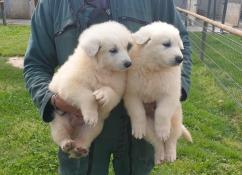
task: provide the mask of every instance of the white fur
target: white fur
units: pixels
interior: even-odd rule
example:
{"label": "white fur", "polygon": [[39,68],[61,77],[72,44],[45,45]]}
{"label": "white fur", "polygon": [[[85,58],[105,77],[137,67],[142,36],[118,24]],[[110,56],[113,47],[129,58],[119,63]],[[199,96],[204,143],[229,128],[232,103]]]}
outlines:
{"label": "white fur", "polygon": [[[131,58],[133,62],[133,66],[128,71],[127,87],[124,99],[125,105],[131,119],[132,129],[132,133],[135,138],[141,139],[143,137],[153,145],[155,149],[155,163],[159,163],[164,160],[173,161],[176,159],[176,142],[182,132],[182,113],[180,101],[181,91],[181,66],[176,61],[176,57],[183,57],[181,50],[183,47],[182,41],[179,35],[179,31],[174,27],[166,23],[159,22],[155,22],[151,24],[140,28],[141,29],[132,35],[135,43],[130,53]],[[156,108],[154,116],[154,120],[147,118],[144,107],[144,103],[151,103],[156,101]],[[165,47],[165,44],[170,43],[170,47]]]}
{"label": "white fur", "polygon": [[[127,73],[126,71],[125,62],[131,62],[127,50],[127,46],[131,39],[131,33],[122,25],[116,22],[109,21],[101,24],[94,25],[84,31],[79,38],[79,43],[73,54],[69,58],[64,65],[60,67],[50,83],[49,88],[52,92],[56,93],[68,103],[76,107],[81,110],[85,124],[84,126],[80,121],[80,120],[68,114],[64,116],[59,116],[56,112],[54,119],[51,123],[52,136],[55,142],[66,152],[70,153],[70,157],[77,157],[85,155],[91,143],[99,134],[102,130],[104,119],[106,119],[111,111],[120,101],[124,93]],[[111,49],[116,49],[118,53],[110,53]]]}

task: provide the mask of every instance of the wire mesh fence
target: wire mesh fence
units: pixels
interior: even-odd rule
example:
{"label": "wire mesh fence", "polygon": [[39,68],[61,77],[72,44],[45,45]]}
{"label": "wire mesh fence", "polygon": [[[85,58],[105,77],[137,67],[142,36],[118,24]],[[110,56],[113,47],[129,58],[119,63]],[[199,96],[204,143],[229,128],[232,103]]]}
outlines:
{"label": "wire mesh fence", "polygon": [[213,76],[220,87],[235,101],[238,106],[242,108],[242,38],[225,32],[220,30],[221,29],[207,24],[204,29],[204,21],[191,17],[184,13],[180,13],[185,21],[189,19],[192,25],[188,27],[189,34],[193,52],[196,58],[194,59],[199,59],[206,68]]}

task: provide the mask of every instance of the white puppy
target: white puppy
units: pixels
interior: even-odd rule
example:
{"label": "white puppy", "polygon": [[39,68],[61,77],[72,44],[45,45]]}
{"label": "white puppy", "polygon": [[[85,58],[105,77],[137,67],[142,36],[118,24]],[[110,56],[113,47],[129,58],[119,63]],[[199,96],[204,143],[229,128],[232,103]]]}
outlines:
{"label": "white puppy", "polygon": [[[133,137],[140,139],[144,137],[148,141],[155,147],[155,163],[159,163],[165,159],[169,161],[174,161],[176,158],[176,142],[183,132],[186,137],[191,140],[190,134],[182,124],[182,111],[180,102],[181,90],[181,68],[180,64],[184,58],[180,49],[183,49],[183,43],[179,35],[179,31],[174,27],[166,23],[159,22],[155,22],[151,24],[140,28],[141,29],[132,35],[135,43],[130,52],[130,56],[133,62],[133,66],[128,71],[127,87],[124,99],[125,105],[131,119]],[[147,117],[144,107],[144,103],[151,103],[156,101],[156,107],[154,115],[154,119]]]}
{"label": "white puppy", "polygon": [[51,128],[53,139],[64,151],[70,154],[70,157],[78,157],[86,155],[91,142],[98,136],[102,129],[104,121],[108,116],[111,111],[120,101],[124,93],[127,74],[127,68],[132,64],[128,54],[128,50],[131,40],[131,34],[126,27],[116,22],[110,21],[100,24],[94,25],[84,31],[79,38],[79,43],[73,54],[68,59],[63,66],[62,65],[54,76],[49,86],[50,91],[56,93],[67,102],[81,110],[85,124],[84,126],[80,121],[80,120],[66,114],[63,116],[59,116],[56,112],[53,120],[51,123]]}

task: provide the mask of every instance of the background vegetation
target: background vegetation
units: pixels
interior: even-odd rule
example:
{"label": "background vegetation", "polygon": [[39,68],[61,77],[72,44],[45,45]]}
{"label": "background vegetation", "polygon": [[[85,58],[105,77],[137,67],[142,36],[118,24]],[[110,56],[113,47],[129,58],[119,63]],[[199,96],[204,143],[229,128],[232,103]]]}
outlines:
{"label": "background vegetation", "polygon": [[[191,132],[193,137],[194,143],[190,144],[181,139],[178,145],[178,159],[175,163],[156,166],[152,173],[153,175],[164,174],[171,175],[175,174],[180,175],[196,174],[221,175],[227,174],[234,175],[242,174],[242,136],[241,132],[242,126],[241,118],[242,114],[241,111],[224,91],[219,86],[212,75],[198,58],[196,52],[193,52],[193,60],[192,85],[189,100],[183,103],[184,115],[184,122]],[[50,137],[48,125],[42,122],[36,109],[33,105],[30,96],[26,91],[23,79],[22,70],[12,67],[6,63],[8,56],[23,55],[27,44],[29,32],[29,27],[25,26],[10,26],[6,27],[0,26],[0,126],[0,175],[50,175],[57,174],[58,163],[56,154],[57,150]],[[219,51],[226,53],[226,48],[219,47]],[[110,174],[114,173],[110,165]],[[216,47],[217,43],[211,43]],[[237,77],[239,81],[242,77]]]}

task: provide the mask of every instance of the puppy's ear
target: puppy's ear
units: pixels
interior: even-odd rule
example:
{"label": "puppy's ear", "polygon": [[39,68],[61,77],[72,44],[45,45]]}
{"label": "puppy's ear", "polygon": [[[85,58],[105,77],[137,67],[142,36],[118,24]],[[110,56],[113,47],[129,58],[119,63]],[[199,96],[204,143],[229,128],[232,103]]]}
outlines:
{"label": "puppy's ear", "polygon": [[92,57],[96,56],[101,46],[101,42],[97,39],[87,39],[89,40],[80,41],[80,45],[84,50],[88,56]]}
{"label": "puppy's ear", "polygon": [[132,34],[132,37],[135,43],[139,45],[142,45],[149,41],[150,39],[149,33],[146,31],[141,29],[141,30],[138,31]]}
{"label": "puppy's ear", "polygon": [[179,41],[179,46],[182,51],[184,48],[183,42],[180,38]]}

